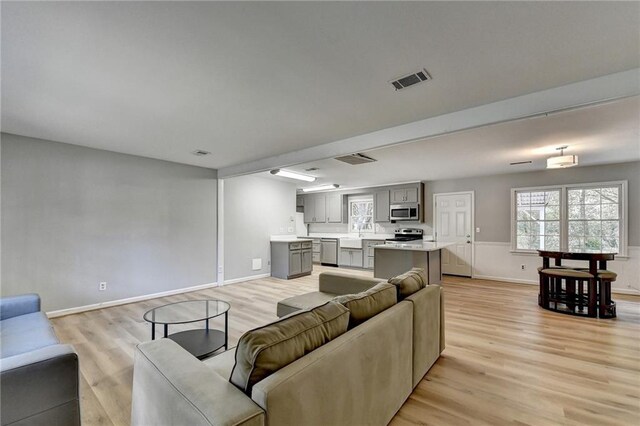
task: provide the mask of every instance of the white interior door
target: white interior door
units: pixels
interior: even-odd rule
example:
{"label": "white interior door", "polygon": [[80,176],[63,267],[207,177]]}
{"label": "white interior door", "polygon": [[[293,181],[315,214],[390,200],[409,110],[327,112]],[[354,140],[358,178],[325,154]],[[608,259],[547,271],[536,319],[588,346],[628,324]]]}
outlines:
{"label": "white interior door", "polygon": [[472,230],[473,198],[471,193],[462,193],[458,194],[434,194],[434,216],[436,224],[436,241],[452,243],[452,245],[442,250],[442,273],[447,274],[472,277]]}

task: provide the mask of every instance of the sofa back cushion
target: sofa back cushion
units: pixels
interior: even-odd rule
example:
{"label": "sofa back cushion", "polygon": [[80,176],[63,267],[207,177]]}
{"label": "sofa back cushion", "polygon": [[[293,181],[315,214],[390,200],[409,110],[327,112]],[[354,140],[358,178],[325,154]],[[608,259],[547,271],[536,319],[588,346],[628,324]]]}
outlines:
{"label": "sofa back cushion", "polygon": [[293,314],[268,325],[246,332],[239,340],[235,354],[235,364],[231,373],[230,382],[250,396],[253,385],[283,367],[291,363],[324,344],[347,331],[349,320],[349,311],[344,306],[331,301],[310,310]]}
{"label": "sofa back cushion", "polygon": [[389,279],[389,283],[397,287],[398,300],[402,300],[425,287],[427,282],[425,271],[421,268],[412,268],[411,270],[395,277]]}
{"label": "sofa back cushion", "polygon": [[361,324],[370,318],[396,304],[397,300],[396,290],[394,286],[388,283],[382,282],[361,293],[351,294],[339,296],[333,299],[335,301],[343,305],[350,311],[349,324],[349,329]]}

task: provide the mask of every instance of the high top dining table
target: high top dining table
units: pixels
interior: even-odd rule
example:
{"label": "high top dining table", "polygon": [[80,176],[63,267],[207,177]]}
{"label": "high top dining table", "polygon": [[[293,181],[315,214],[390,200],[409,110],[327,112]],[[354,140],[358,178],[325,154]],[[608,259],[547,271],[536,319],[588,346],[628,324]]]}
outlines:
{"label": "high top dining table", "polygon": [[[554,258],[554,266],[558,267],[562,266],[562,260],[574,260],[587,261],[589,265],[589,273],[593,277],[589,279],[588,288],[588,317],[597,317],[598,301],[597,282],[598,270],[607,270],[607,261],[613,260],[617,252],[585,251],[576,252],[570,251],[558,251],[538,250],[539,255],[543,258],[543,269],[550,269],[550,259]],[[604,298],[601,294],[601,303],[604,303]]]}

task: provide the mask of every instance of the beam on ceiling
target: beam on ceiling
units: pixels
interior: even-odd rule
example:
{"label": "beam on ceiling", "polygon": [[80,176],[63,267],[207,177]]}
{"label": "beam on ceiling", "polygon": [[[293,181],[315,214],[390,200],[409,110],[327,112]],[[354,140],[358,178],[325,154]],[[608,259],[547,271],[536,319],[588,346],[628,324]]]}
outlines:
{"label": "beam on ceiling", "polygon": [[640,95],[640,68],[595,78],[508,99],[426,119],[349,138],[237,165],[218,169],[218,178],[225,178],[242,175],[314,161],[391,146],[478,127],[541,115],[633,96]]}

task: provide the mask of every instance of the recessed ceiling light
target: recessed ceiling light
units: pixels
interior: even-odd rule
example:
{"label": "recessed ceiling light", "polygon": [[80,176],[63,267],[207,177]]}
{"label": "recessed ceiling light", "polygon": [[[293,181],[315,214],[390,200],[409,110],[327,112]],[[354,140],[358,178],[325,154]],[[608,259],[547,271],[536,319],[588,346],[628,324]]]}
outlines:
{"label": "recessed ceiling light", "polygon": [[305,192],[312,192],[326,190],[330,190],[339,188],[339,184],[331,184],[327,185],[323,185],[314,187],[307,188],[303,188],[302,191]]}
{"label": "recessed ceiling light", "polygon": [[312,182],[316,180],[315,177],[291,171],[280,169],[275,169],[270,171],[271,174],[278,176],[299,180],[308,182]]}
{"label": "recessed ceiling light", "polygon": [[198,156],[205,156],[211,154],[210,152],[203,150],[198,150],[200,149],[193,151],[192,150],[192,154]]}

